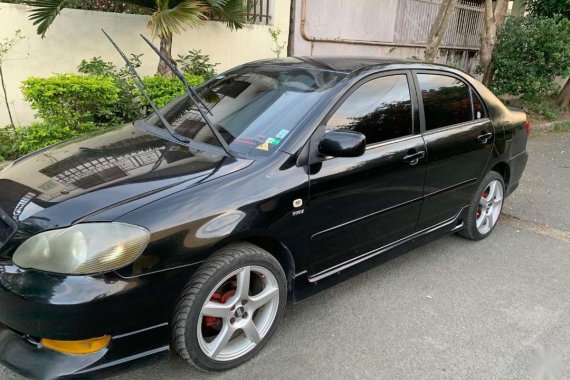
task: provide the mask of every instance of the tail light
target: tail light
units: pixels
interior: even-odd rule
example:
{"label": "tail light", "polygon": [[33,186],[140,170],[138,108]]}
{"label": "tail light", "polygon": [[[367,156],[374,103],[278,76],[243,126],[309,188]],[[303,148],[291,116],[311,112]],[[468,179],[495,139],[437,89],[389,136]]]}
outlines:
{"label": "tail light", "polygon": [[527,134],[531,134],[530,133],[532,129],[532,127],[529,121],[527,120],[525,124],[525,129]]}

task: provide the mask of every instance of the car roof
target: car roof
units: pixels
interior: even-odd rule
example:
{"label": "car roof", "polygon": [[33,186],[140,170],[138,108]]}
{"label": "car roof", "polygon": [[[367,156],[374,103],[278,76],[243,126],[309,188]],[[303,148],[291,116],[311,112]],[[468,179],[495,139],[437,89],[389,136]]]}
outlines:
{"label": "car roof", "polygon": [[340,56],[304,56],[302,57],[290,57],[279,59],[269,59],[252,62],[255,65],[264,65],[281,66],[284,68],[298,68],[323,70],[337,72],[348,74],[371,69],[380,69],[385,66],[402,66],[399,68],[411,68],[409,67],[419,68],[423,67],[427,68],[450,69],[448,66],[429,64],[415,60],[398,59],[390,58],[366,57]]}

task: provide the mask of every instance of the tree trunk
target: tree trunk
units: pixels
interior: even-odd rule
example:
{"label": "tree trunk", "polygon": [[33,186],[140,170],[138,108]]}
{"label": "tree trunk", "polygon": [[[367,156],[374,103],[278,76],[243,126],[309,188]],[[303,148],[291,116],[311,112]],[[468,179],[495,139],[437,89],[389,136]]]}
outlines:
{"label": "tree trunk", "polygon": [[566,83],[562,89],[558,99],[558,104],[563,107],[569,107],[570,105],[570,80],[569,78],[566,82]]}
{"label": "tree trunk", "polygon": [[496,5],[493,9],[492,0],[485,0],[484,28],[481,37],[480,61],[480,65],[484,73],[482,83],[487,86],[491,83],[493,77],[494,71],[492,67],[492,62],[493,54],[496,42],[497,32],[502,26],[505,20],[506,12],[508,5],[508,0],[498,0]]}
{"label": "tree trunk", "polygon": [[15,128],[14,120],[13,119],[9,105],[8,97],[2,69],[2,67],[0,64],[0,76],[1,86],[4,94],[4,98],[8,114],[10,120],[10,124],[11,128]]}
{"label": "tree trunk", "polygon": [[448,29],[457,0],[444,0],[440,6],[435,20],[431,27],[425,53],[425,58],[426,62],[433,63],[436,57],[443,38]]}
{"label": "tree trunk", "polygon": [[[172,47],[173,35],[170,33],[160,36],[160,50],[163,55],[168,58],[171,63],[176,67],[176,61],[172,57]],[[173,75],[172,71],[168,67],[159,57],[159,62],[157,70],[157,74],[165,76],[172,77]]]}

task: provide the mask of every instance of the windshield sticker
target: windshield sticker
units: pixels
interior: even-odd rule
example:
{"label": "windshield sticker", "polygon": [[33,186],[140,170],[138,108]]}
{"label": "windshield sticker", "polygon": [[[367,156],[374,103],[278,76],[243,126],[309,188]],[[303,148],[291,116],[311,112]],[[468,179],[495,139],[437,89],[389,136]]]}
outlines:
{"label": "windshield sticker", "polygon": [[256,147],[259,143],[259,141],[255,139],[246,137],[237,137],[235,140],[236,142],[249,145],[256,145]]}
{"label": "windshield sticker", "polygon": [[282,130],[275,136],[278,139],[283,139],[289,132],[289,130],[284,129],[280,129]]}
{"label": "windshield sticker", "polygon": [[280,139],[276,138],[267,138],[266,142],[272,145],[279,145],[281,141]]}
{"label": "windshield sticker", "polygon": [[266,142],[256,147],[256,149],[265,151],[269,151],[269,146],[268,142]]}

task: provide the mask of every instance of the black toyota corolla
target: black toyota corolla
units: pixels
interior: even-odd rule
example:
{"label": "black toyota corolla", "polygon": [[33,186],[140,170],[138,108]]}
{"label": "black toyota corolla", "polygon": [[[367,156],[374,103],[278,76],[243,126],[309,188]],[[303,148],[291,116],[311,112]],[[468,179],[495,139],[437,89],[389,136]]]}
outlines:
{"label": "black toyota corolla", "polygon": [[524,113],[507,109],[492,93],[472,77],[449,67],[412,62],[359,58],[312,57],[262,61],[243,65],[217,76],[143,120],[46,148],[20,159],[0,174],[0,362],[25,376],[50,379],[69,375],[86,374],[170,350],[202,370],[225,370],[241,364],[259,352],[275,332],[287,301],[297,302],[370,267],[443,235],[456,232],[475,241],[489,236],[496,224],[505,198],[517,188],[527,161],[526,144],[530,127]]}

